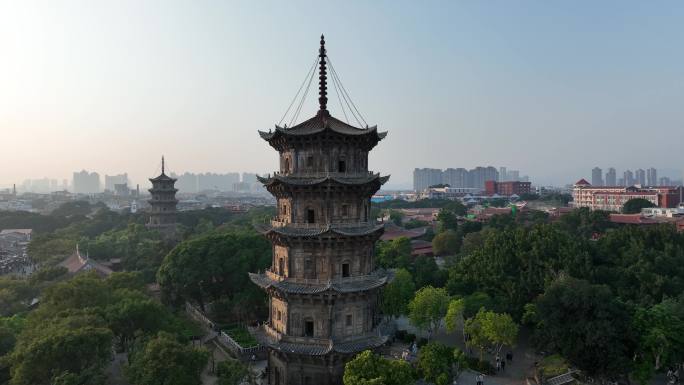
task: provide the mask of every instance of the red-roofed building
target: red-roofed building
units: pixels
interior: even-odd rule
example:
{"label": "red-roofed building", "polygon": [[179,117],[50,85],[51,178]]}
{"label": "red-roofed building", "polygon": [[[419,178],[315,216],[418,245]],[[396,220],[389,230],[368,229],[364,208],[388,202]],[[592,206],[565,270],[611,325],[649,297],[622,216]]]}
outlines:
{"label": "red-roofed building", "polygon": [[593,186],[583,179],[575,183],[573,190],[573,206],[576,208],[587,207],[593,210],[604,210],[608,211],[621,212],[623,206],[628,200],[639,198],[644,199],[652,203],[656,206],[665,208],[670,207],[676,207],[682,200],[683,191],[681,186],[675,187],[669,186],[647,187],[631,186],[627,187],[621,186]]}

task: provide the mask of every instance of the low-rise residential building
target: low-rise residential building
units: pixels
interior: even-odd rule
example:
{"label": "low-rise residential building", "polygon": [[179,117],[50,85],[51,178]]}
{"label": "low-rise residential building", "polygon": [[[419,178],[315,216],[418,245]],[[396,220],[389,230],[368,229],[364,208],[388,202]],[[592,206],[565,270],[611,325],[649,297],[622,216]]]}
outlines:
{"label": "low-rise residential building", "polygon": [[503,196],[510,196],[515,195],[519,196],[523,194],[529,194],[531,191],[531,182],[512,181],[498,182],[494,180],[489,180],[485,182],[485,195],[492,195],[497,194]]}

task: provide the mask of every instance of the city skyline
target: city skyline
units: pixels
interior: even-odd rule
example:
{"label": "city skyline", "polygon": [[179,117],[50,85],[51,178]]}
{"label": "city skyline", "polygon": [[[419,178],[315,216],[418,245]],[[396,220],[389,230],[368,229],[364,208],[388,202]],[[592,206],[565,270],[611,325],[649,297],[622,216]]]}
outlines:
{"label": "city skyline", "polygon": [[[681,153],[676,145],[684,140],[679,102],[684,94],[684,53],[673,49],[684,37],[678,21],[684,16],[684,5],[677,2],[646,4],[620,2],[539,4],[533,9],[505,3],[375,3],[372,7],[356,1],[339,10],[333,3],[302,2],[299,8],[273,2],[265,6],[248,3],[204,3],[116,2],[94,7],[87,2],[69,0],[59,5],[37,1],[0,4],[0,41],[6,49],[0,68],[0,126],[5,136],[0,162],[13,165],[0,170],[0,186],[10,187],[28,178],[68,179],[73,171],[85,168],[112,175],[126,172],[137,183],[153,176],[160,153],[166,154],[174,170],[202,171],[247,170],[272,173],[273,154],[259,146],[255,130],[272,128],[294,95],[313,58],[307,49],[323,31],[333,46],[330,55],[346,87],[369,124],[390,132],[389,145],[372,155],[372,162],[393,175],[391,186],[411,187],[411,171],[417,167],[447,168],[451,165],[504,164],[523,170],[538,184],[566,185],[585,175],[594,164],[612,164],[621,169],[634,169],[646,163],[681,178]],[[302,117],[315,111],[315,98],[309,97],[302,109]],[[643,147],[637,138],[647,132],[657,145]],[[341,116],[335,96],[331,95],[331,111]],[[339,17],[332,19],[317,16],[337,12]],[[290,27],[284,30],[279,26],[285,19]],[[356,28],[347,28],[353,18]]]}

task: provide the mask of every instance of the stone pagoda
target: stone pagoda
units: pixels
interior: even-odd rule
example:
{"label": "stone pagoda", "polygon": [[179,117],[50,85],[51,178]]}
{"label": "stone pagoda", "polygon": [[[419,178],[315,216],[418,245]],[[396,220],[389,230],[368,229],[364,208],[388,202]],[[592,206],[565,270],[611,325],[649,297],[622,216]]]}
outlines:
{"label": "stone pagoda", "polygon": [[325,42],[322,35],[319,54],[319,110],[314,117],[289,128],[276,126],[274,131],[258,133],[280,154],[280,171],[259,179],[277,200],[277,215],[267,224],[256,226],[273,244],[272,266],[263,273],[250,273],[250,279],[269,294],[269,318],[257,331],[257,336],[268,348],[269,384],[274,385],[295,385],[341,384],[345,364],[358,352],[379,347],[386,342],[387,336],[382,332],[379,299],[380,290],[388,279],[386,271],[375,269],[374,246],[384,230],[370,215],[371,197],[390,177],[368,171],[368,154],[387,134],[374,127],[358,128],[332,117],[327,109],[327,86]]}
{"label": "stone pagoda", "polygon": [[147,202],[150,204],[149,219],[146,227],[157,230],[166,236],[172,237],[175,233],[176,227],[176,208],[178,201],[175,196],[178,189],[175,188],[176,179],[170,177],[165,174],[165,166],[164,157],[162,156],[161,174],[154,178],[149,179],[152,184],[152,188],[148,190],[151,195],[151,199]]}

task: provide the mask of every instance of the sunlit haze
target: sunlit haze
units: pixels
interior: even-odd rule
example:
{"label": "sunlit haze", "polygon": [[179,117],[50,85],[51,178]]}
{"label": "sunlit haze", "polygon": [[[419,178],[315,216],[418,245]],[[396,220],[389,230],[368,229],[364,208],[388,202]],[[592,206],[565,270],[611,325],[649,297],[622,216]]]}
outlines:
{"label": "sunlit haze", "polygon": [[[356,105],[369,123],[390,134],[371,155],[370,168],[393,175],[389,187],[410,187],[414,167],[505,166],[521,170],[535,182],[562,185],[590,175],[591,167],[641,168],[654,167],[681,178],[684,136],[684,49],[684,2],[571,1],[555,2],[470,1],[466,2],[369,2],[89,1],[0,1],[0,188],[31,178],[71,179],[72,172],[84,169],[110,175],[127,172],[135,184],[157,174],[162,153],[172,172],[273,172],[278,156],[256,132],[270,129],[280,120],[317,54],[319,35],[325,33],[330,58]],[[311,117],[317,109],[314,84],[298,121]],[[329,107],[333,115],[343,118],[336,95],[331,91]]]}

